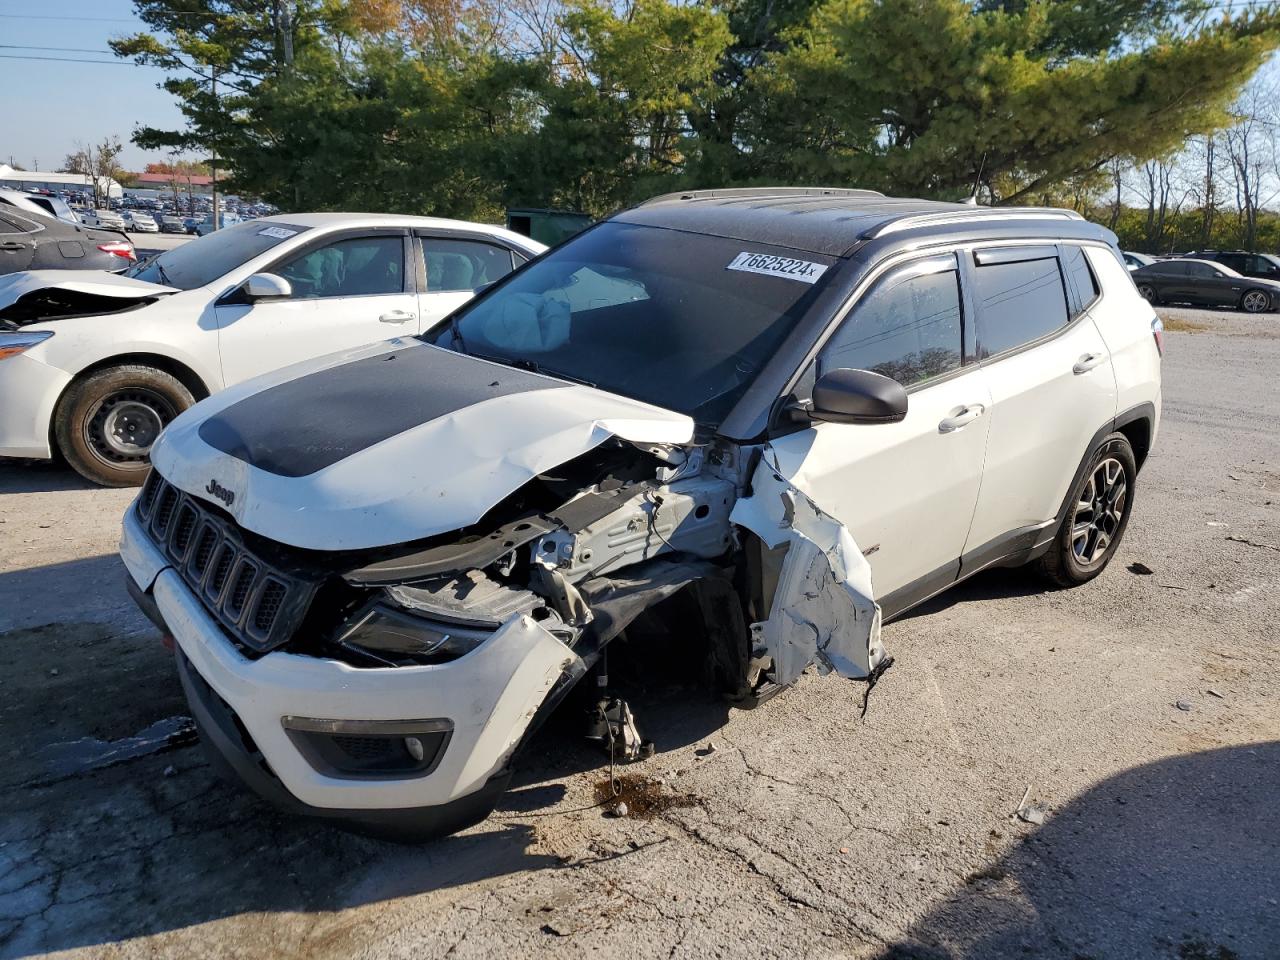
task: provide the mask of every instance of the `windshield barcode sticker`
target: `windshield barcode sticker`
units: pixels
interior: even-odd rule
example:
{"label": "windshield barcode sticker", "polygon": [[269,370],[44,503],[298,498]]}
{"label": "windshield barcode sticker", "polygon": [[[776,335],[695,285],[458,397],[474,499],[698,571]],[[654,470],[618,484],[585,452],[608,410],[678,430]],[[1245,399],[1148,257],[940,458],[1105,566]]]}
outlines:
{"label": "windshield barcode sticker", "polygon": [[287,239],[295,235],[297,231],[279,227],[269,227],[259,231],[257,235],[265,236],[277,239]]}
{"label": "windshield barcode sticker", "polygon": [[818,263],[778,256],[746,252],[742,252],[736,256],[726,269],[781,277],[811,284],[822,276],[827,267]]}

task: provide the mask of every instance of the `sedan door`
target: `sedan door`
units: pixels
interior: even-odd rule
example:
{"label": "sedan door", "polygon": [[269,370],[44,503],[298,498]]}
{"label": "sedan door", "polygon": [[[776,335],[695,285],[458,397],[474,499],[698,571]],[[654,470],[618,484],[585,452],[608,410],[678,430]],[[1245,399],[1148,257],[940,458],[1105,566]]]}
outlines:
{"label": "sedan door", "polygon": [[27,270],[32,262],[35,245],[34,234],[27,228],[35,226],[25,219],[5,213],[0,215],[0,275],[10,274]]}
{"label": "sedan door", "polygon": [[1090,285],[1073,284],[1087,292],[1069,298],[1056,246],[982,248],[973,253],[972,286],[976,310],[978,346],[992,395],[991,424],[981,490],[960,569],[963,575],[1051,536],[1054,522],[1080,464],[1098,430],[1111,422],[1116,413],[1116,382],[1108,350],[1087,309],[1099,289],[1079,248],[1073,245],[1063,248],[1072,270],[1082,270]]}
{"label": "sedan door", "polygon": [[876,596],[886,614],[945,587],[955,577],[978,495],[990,421],[991,395],[978,365],[965,366],[966,328],[955,254],[916,260],[891,270],[862,298],[820,352],[808,381],[837,368],[869,369],[897,380],[909,389],[908,412],[902,422],[883,424],[820,423],[769,442],[781,475],[847,528],[871,566]]}
{"label": "sedan door", "polygon": [[1213,306],[1237,303],[1243,292],[1244,278],[1232,275],[1212,264],[1203,262],[1189,261],[1187,265],[1189,281],[1188,292],[1196,298],[1192,302],[1202,305]]}
{"label": "sedan door", "polygon": [[528,259],[504,246],[481,238],[449,233],[420,231],[417,237],[422,256],[422,283],[418,301],[424,329],[442,319],[475,295],[476,291],[502,278]]}
{"label": "sedan door", "polygon": [[407,264],[408,236],[404,230],[372,230],[319,239],[267,269],[290,283],[291,296],[249,303],[238,291],[221,299],[216,308],[224,380],[227,385],[303,360],[398,336],[418,334],[420,328],[416,287]]}

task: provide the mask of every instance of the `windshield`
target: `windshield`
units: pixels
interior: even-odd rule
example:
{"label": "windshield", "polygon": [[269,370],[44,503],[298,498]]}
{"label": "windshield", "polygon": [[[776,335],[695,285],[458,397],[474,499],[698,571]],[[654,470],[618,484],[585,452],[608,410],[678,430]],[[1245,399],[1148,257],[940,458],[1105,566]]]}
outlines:
{"label": "windshield", "polygon": [[212,283],[230,271],[309,228],[285,223],[253,221],[238,224],[190,241],[140,263],[125,272],[129,277],[186,290]]}
{"label": "windshield", "polygon": [[817,294],[832,258],[743,241],[614,222],[602,224],[528,265],[422,337],[439,346],[526,366],[681,412],[704,424],[717,427]]}

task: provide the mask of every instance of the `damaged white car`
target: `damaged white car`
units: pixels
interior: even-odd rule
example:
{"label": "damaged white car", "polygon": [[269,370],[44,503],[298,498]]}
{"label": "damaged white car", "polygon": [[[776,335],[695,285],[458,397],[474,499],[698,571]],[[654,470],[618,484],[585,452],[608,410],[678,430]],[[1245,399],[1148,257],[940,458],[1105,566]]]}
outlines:
{"label": "damaged white car", "polygon": [[[1161,328],[1135,291],[1110,233],[1063,211],[986,209],[888,198],[865,191],[767,189],[684,194],[651,201],[588,230],[489,290],[425,334],[309,361],[225,390],[174,420],[153,449],[154,471],[125,518],[122,550],[134,598],[175,642],[180,676],[204,740],[242,780],[287,809],[414,837],[453,830],[485,816],[505,787],[522,743],[636,618],[682,596],[683,635],[704,646],[709,680],[734,703],[752,705],[796,680],[807,666],[872,683],[888,664],[880,623],[985,567],[1035,562],[1059,585],[1085,582],[1108,565],[1131,514],[1138,470],[1155,437],[1159,415]],[[626,705],[600,719],[627,757],[640,751]]]}
{"label": "damaged white car", "polygon": [[429,328],[487,284],[495,282],[545,249],[541,244],[502,228],[435,218],[373,214],[325,213],[271,217],[240,224],[171,249],[117,274],[99,270],[36,270],[0,277],[0,457],[49,458],[59,452],[83,477],[111,486],[139,485],[147,474],[149,449],[165,425],[195,402],[227,386],[290,363]]}

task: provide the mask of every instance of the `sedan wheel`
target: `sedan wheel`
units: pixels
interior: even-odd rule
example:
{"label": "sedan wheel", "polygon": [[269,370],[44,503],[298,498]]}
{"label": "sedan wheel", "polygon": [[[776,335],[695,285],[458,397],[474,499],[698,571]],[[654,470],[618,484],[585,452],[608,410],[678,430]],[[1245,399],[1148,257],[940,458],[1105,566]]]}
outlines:
{"label": "sedan wheel", "polygon": [[1249,290],[1243,296],[1241,302],[1241,306],[1244,311],[1250,313],[1261,313],[1269,310],[1271,305],[1270,298],[1266,292],[1259,290]]}
{"label": "sedan wheel", "polygon": [[84,426],[86,444],[93,453],[109,464],[129,463],[145,459],[164,426],[177,414],[174,408],[163,396],[145,389],[117,391],[104,397],[86,420]]}
{"label": "sedan wheel", "polygon": [[59,449],[71,465],[83,476],[97,483],[110,486],[127,486],[140,484],[149,470],[149,453],[165,426],[196,401],[190,390],[172,375],[154,368],[131,363],[96,372],[73,382],[59,404],[54,426]]}
{"label": "sedan wheel", "polygon": [[1151,304],[1157,304],[1159,301],[1155,289],[1150,285],[1146,284],[1138,285],[1138,291],[1141,296]]}

